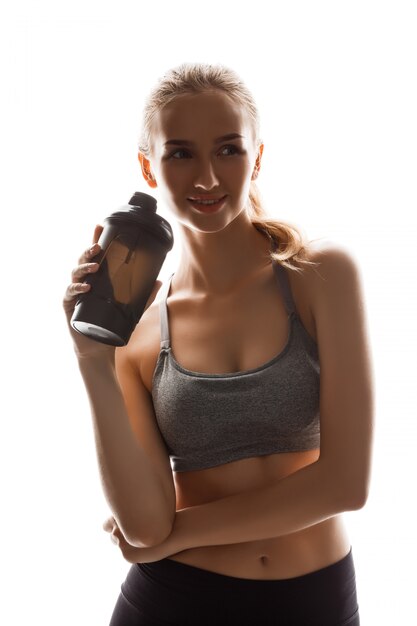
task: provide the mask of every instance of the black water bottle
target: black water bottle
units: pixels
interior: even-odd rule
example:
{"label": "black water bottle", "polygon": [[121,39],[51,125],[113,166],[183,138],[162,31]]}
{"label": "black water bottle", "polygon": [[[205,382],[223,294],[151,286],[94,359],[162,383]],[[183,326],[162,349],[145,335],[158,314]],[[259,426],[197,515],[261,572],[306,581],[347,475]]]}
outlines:
{"label": "black water bottle", "polygon": [[118,346],[126,345],[145,308],[167,254],[172,249],[174,242],[173,233],[169,222],[156,213],[157,203],[154,197],[142,192],[135,192],[128,204],[104,219],[104,228],[98,242],[102,249],[93,261],[99,263],[98,271],[86,277],[85,282],[92,284],[89,292],[79,295],[71,320],[74,329],[90,338],[103,343]]}

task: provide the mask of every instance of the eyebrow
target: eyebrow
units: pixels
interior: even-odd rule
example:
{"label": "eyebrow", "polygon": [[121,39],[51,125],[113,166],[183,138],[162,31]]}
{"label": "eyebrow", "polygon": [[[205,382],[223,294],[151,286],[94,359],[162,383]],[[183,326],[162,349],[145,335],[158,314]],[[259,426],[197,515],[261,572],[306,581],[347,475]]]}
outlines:
{"label": "eyebrow", "polygon": [[[214,143],[219,143],[226,140],[237,139],[235,138],[240,138],[244,139],[245,137],[237,133],[231,133],[226,135],[225,135],[218,138],[214,140]],[[194,145],[194,142],[186,140],[178,139],[172,139],[165,142],[164,145]]]}

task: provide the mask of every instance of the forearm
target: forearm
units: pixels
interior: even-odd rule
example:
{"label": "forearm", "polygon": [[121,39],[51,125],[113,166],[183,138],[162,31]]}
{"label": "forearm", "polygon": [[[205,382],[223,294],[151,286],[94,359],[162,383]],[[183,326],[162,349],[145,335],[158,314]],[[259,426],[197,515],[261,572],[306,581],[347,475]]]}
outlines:
{"label": "forearm", "polygon": [[355,510],[359,507],[354,499],[348,495],[347,490],[318,461],[269,486],[263,488],[244,492],[207,503],[177,511],[170,540],[170,544],[176,552],[197,547],[242,543],[276,537],[296,532],[325,520],[347,510]]}
{"label": "forearm", "polygon": [[106,499],[120,528],[127,540],[138,544],[138,539],[146,546],[162,541],[171,531],[173,521],[169,515],[169,508],[162,484],[156,471],[135,437],[130,425],[121,390],[116,377],[114,363],[114,356],[102,357],[79,359],[79,367],[90,402],[99,472]]}

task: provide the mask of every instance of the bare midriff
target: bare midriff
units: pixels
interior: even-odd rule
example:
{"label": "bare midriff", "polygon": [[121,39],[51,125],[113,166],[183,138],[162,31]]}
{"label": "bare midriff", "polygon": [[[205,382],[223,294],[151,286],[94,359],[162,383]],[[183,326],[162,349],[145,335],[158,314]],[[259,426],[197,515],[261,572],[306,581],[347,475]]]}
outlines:
{"label": "bare midriff", "polygon": [[[322,568],[341,560],[350,551],[350,543],[341,514],[292,534],[279,537],[250,542],[216,546],[208,546],[190,549],[169,557],[173,560],[225,575],[253,579],[280,579],[296,577]],[[177,509],[198,505],[258,487],[261,488],[279,480],[318,459],[319,449],[303,452],[283,453],[254,458],[244,459],[213,468],[197,471],[174,473],[177,497]]]}
{"label": "bare midriff", "polygon": [[[267,361],[280,352],[286,343],[288,332],[288,318],[269,262],[244,289],[228,298],[191,297],[189,293],[175,293],[168,297],[168,311],[172,350],[178,363],[191,371],[220,373],[254,368]],[[337,562],[349,553],[350,543],[341,513],[320,523],[284,536],[243,543],[189,549],[168,557],[175,561],[229,576],[254,579],[280,579],[297,577],[317,570]],[[268,485],[283,479],[303,467],[315,462],[319,458],[320,449],[306,451],[274,454],[266,456],[242,459],[199,471],[174,472],[177,510],[206,503],[232,495]],[[152,378],[160,348],[159,301],[147,309],[137,337],[137,354],[142,378],[150,393],[152,392]],[[308,271],[302,276],[287,271],[296,308],[302,323],[309,334],[317,341],[316,329]],[[234,345],[230,337],[236,337]],[[250,306],[257,301],[257,307]]]}

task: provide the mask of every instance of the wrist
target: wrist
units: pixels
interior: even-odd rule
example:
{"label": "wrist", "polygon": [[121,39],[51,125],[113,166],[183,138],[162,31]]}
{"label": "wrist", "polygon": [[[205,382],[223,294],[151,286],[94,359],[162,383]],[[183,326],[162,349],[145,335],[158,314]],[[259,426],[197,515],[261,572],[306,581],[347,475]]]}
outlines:
{"label": "wrist", "polygon": [[76,354],[76,355],[80,368],[86,367],[90,368],[91,366],[95,367],[106,366],[110,365],[114,367],[115,361],[115,346],[104,346],[104,344],[102,348],[93,349],[89,352],[81,354]]}
{"label": "wrist", "polygon": [[92,353],[89,355],[85,355],[81,358],[78,358],[78,367],[85,384],[89,388],[95,389],[99,384],[101,390],[104,392],[103,385],[107,385],[106,390],[108,393],[112,389],[117,380],[115,366],[115,360],[114,353],[104,351],[100,353]]}
{"label": "wrist", "polygon": [[191,535],[189,526],[187,513],[189,513],[189,509],[185,508],[176,511],[172,531],[167,540],[169,543],[169,547],[176,551],[171,553],[174,554],[197,546],[192,545]]}

